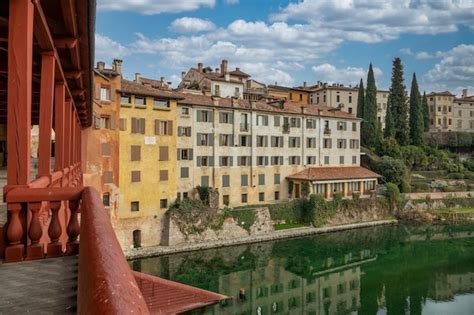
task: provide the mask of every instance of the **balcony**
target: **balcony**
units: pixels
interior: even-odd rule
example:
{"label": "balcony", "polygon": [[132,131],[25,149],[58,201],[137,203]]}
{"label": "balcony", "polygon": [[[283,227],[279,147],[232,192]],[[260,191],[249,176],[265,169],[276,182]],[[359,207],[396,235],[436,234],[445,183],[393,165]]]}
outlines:
{"label": "balcony", "polygon": [[327,127],[325,127],[324,130],[324,135],[330,135],[331,133],[331,129]]}
{"label": "balcony", "polygon": [[247,123],[240,123],[240,130],[241,132],[245,132],[249,131],[249,124]]}
{"label": "balcony", "polygon": [[283,131],[283,133],[287,134],[290,133],[290,125],[289,123],[285,123],[282,125]]}

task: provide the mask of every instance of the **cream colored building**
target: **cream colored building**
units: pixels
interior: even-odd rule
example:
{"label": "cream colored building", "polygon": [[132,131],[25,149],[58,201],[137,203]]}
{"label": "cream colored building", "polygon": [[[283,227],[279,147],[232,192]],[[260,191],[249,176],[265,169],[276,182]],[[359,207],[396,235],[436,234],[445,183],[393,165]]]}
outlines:
{"label": "cream colored building", "polygon": [[[197,185],[217,188],[220,195],[220,206],[226,205],[237,206],[251,204],[266,204],[301,196],[301,181],[295,182],[290,197],[287,178],[304,170],[315,168],[327,170],[341,169],[351,171],[360,168],[360,120],[349,114],[332,108],[281,101],[270,103],[262,102],[251,102],[237,99],[212,97],[203,95],[183,94],[186,98],[178,102],[177,179],[177,186],[178,197],[190,197]],[[314,186],[313,192],[321,193],[330,198],[333,192],[340,192],[348,196],[353,191],[359,191],[360,186],[351,185],[352,191],[344,188],[345,179],[336,178],[333,186],[330,173],[324,187]],[[370,178],[359,178],[359,182],[372,182],[363,193],[375,188],[377,175],[372,173]]]}
{"label": "cream colored building", "polygon": [[461,97],[454,99],[454,103],[453,107],[454,113],[453,112],[455,127],[456,131],[470,132],[474,132],[474,95],[468,96],[468,90],[464,89]]}
{"label": "cream colored building", "polygon": [[[337,83],[331,84],[319,82],[315,85],[308,88],[312,91],[309,98],[309,103],[336,108],[340,107],[342,111],[357,115],[358,86],[346,86]],[[377,90],[377,118],[382,127],[385,128],[385,120],[389,91],[383,90]]]}
{"label": "cream colored building", "polygon": [[455,95],[454,95],[448,91],[443,92],[433,92],[427,95],[430,117],[430,131],[454,131],[455,127],[454,123],[454,105]]}

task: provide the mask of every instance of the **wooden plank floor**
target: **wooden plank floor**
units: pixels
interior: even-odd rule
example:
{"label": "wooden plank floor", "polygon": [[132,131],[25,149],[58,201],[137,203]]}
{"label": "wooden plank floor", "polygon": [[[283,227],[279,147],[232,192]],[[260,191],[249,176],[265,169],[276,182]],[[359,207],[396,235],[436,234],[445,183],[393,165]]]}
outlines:
{"label": "wooden plank floor", "polygon": [[23,314],[27,313],[32,314],[76,314],[77,283],[77,256],[54,258],[9,264],[0,264],[0,314]]}

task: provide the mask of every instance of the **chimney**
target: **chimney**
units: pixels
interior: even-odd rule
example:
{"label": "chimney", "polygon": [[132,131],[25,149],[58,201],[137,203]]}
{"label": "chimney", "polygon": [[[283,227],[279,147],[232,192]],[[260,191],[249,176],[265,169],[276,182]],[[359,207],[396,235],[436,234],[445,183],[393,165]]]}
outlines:
{"label": "chimney", "polygon": [[139,73],[135,73],[135,81],[136,83],[140,83],[141,74]]}
{"label": "chimney", "polygon": [[186,74],[186,72],[182,71],[181,74],[182,79],[184,79],[184,78]]}
{"label": "chimney", "polygon": [[307,83],[305,80],[303,83],[303,87],[306,88],[307,87]]}
{"label": "chimney", "polygon": [[221,63],[220,70],[221,70],[221,74],[223,74],[227,73],[227,71],[228,61],[224,59],[223,59]]}
{"label": "chimney", "polygon": [[122,64],[123,61],[120,59],[114,59],[113,62],[112,66],[113,70],[119,74],[123,73],[122,72],[121,70]]}
{"label": "chimney", "polygon": [[163,84],[164,81],[164,77],[161,77],[160,80]]}
{"label": "chimney", "polygon": [[236,71],[240,71],[240,68],[238,67],[236,67]]}
{"label": "chimney", "polygon": [[202,73],[203,71],[203,63],[199,62],[201,63],[198,63],[198,72]]}
{"label": "chimney", "polygon": [[220,70],[217,66],[215,69],[216,74],[217,72],[218,74]]}
{"label": "chimney", "polygon": [[98,61],[97,64],[97,69],[101,71],[104,70],[105,66],[105,62],[101,61]]}
{"label": "chimney", "polygon": [[468,94],[468,89],[463,89],[462,92],[462,98],[467,98]]}

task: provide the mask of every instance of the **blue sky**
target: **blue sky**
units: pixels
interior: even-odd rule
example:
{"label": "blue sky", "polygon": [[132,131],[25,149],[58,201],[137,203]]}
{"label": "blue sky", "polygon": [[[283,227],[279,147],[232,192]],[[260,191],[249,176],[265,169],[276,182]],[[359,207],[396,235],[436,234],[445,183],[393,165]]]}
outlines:
{"label": "blue sky", "polygon": [[96,27],[96,60],[102,60],[109,64],[113,58],[122,58],[125,77],[132,78],[136,71],[145,76],[158,78],[162,76],[175,85],[179,83],[180,73],[201,62],[214,68],[218,66],[221,59],[228,59],[230,67],[239,67],[259,81],[292,86],[302,85],[303,81],[313,84],[317,81],[337,82],[345,84],[356,84],[361,77],[365,77],[369,62],[374,64],[378,88],[389,88],[392,58],[399,56],[405,67],[405,83],[409,88],[412,73],[416,72],[421,90],[429,91],[450,90],[457,93],[463,88],[469,88],[474,95],[474,0],[390,0],[382,1],[358,0],[318,1],[242,0],[99,0]]}

